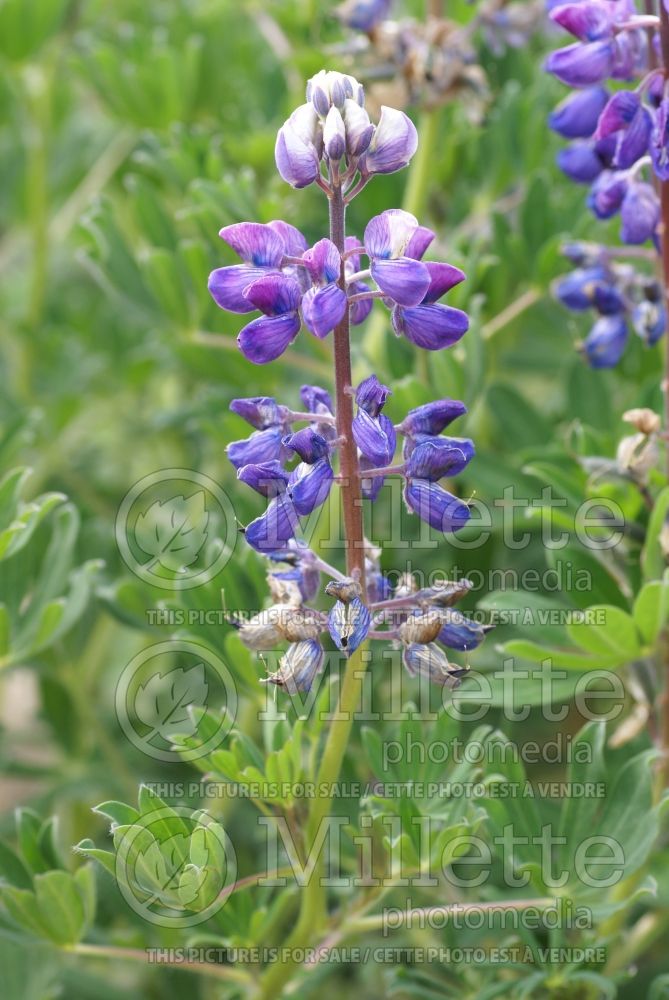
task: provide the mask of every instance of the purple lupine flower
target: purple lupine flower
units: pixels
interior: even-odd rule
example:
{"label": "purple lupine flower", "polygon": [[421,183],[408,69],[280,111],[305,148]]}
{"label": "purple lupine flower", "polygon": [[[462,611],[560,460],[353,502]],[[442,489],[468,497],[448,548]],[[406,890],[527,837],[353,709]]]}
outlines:
{"label": "purple lupine flower", "polygon": [[327,440],[312,427],[308,426],[286,437],[283,442],[285,446],[295,452],[306,463],[312,464],[329,455],[329,445]]}
{"label": "purple lupine flower", "polygon": [[627,244],[641,244],[654,237],[660,220],[660,209],[659,200],[652,186],[644,181],[630,184],[621,205],[621,240]]}
{"label": "purple lupine flower", "polygon": [[596,322],[582,346],[582,351],[588,362],[594,368],[605,368],[614,367],[619,361],[624,351],[627,342],[629,331],[624,316],[616,316],[604,316]]}
{"label": "purple lupine flower", "polygon": [[288,484],[289,477],[279,461],[274,460],[268,462],[244,465],[237,470],[237,478],[262,495],[270,499],[280,493],[285,492]]}
{"label": "purple lupine flower", "polygon": [[603,219],[609,218],[618,212],[629,187],[629,181],[626,173],[606,170],[595,180],[588,197],[588,206],[598,218]]}
{"label": "purple lupine flower", "polygon": [[606,40],[583,44],[578,42],[550,53],[543,67],[567,85],[577,87],[589,87],[604,82],[613,72],[615,48],[612,40]]}
{"label": "purple lupine flower", "polygon": [[612,282],[610,274],[601,266],[587,269],[578,269],[558,280],[555,286],[555,296],[568,308],[575,311],[583,311],[593,307],[603,314],[613,314],[621,312],[624,308],[624,298]]}
{"label": "purple lupine flower", "polygon": [[365,410],[358,410],[353,422],[353,435],[357,446],[361,453],[371,464],[371,468],[380,468],[392,462],[396,447],[396,433],[391,420],[384,413],[375,418],[371,417]]}
{"label": "purple lupine flower", "polygon": [[262,431],[256,431],[248,438],[230,443],[225,450],[228,458],[237,470],[243,466],[284,460],[288,453],[283,442],[285,431],[279,426],[274,426]]}
{"label": "purple lupine flower", "polygon": [[470,512],[468,506],[462,501],[435,483],[427,480],[417,479],[408,479],[404,491],[405,502],[409,510],[415,513],[434,528],[440,530],[445,534],[455,532],[465,526],[470,518]]}
{"label": "purple lupine flower", "polygon": [[418,143],[417,131],[411,119],[402,111],[382,106],[380,119],[367,149],[360,162],[360,169],[363,176],[374,174],[387,174],[395,172],[408,165],[416,151]]}
{"label": "purple lupine flower", "polygon": [[358,385],[355,396],[355,400],[358,406],[365,411],[372,417],[378,416],[392,392],[388,387],[379,382],[378,378],[374,373]]}
{"label": "purple lupine flower", "polygon": [[328,496],[333,482],[334,474],[329,458],[323,457],[312,463],[308,462],[301,462],[291,473],[287,491],[295,510],[299,516],[306,516],[312,513],[315,508],[323,504]]}
{"label": "purple lupine flower", "polygon": [[302,256],[312,281],[313,285],[302,297],[302,313],[305,324],[310,331],[320,339],[328,335],[343,318],[347,308],[347,294],[338,284],[341,267],[341,256],[335,245],[328,239],[322,239]]}
{"label": "purple lupine flower", "polygon": [[299,189],[314,183],[320,174],[320,163],[323,150],[323,132],[321,122],[312,104],[306,103],[294,111],[278,132],[275,147],[275,162],[281,177],[294,188]]}
{"label": "purple lupine flower", "polygon": [[298,309],[302,298],[302,292],[299,282],[293,277],[279,273],[266,275],[253,281],[244,291],[244,296],[253,307],[259,309],[264,315],[248,324],[239,333],[237,341],[242,352],[246,358],[256,364],[265,364],[281,356],[299,333],[301,323]]}
{"label": "purple lupine flower", "polygon": [[594,86],[570,95],[555,108],[548,117],[548,123],[551,128],[563,137],[569,139],[589,138],[595,131],[601,113],[608,101],[608,93],[602,86]]}
{"label": "purple lupine flower", "polygon": [[240,416],[255,428],[261,430],[280,425],[285,421],[287,413],[287,407],[277,404],[276,400],[270,397],[251,397],[234,399],[230,402],[229,407],[232,412]]}
{"label": "purple lupine flower", "polygon": [[310,385],[303,385],[300,390],[300,397],[303,403],[311,413],[321,413],[329,415],[333,414],[333,405],[330,393],[326,390],[318,386]]}
{"label": "purple lupine flower", "polygon": [[283,550],[287,542],[294,537],[299,524],[298,516],[290,499],[286,493],[281,493],[271,500],[264,514],[254,520],[246,527],[244,534],[247,541],[253,548],[264,553],[269,553]]}
{"label": "purple lupine flower", "polygon": [[208,290],[220,308],[241,314],[252,311],[257,307],[243,293],[253,281],[280,269],[284,258],[288,254],[303,253],[308,247],[307,241],[296,228],[280,220],[275,220],[267,224],[244,222],[224,227],[218,235],[237,253],[244,263],[215,269],[209,276]]}
{"label": "purple lupine flower", "polygon": [[414,216],[400,209],[390,209],[372,218],[365,229],[364,238],[365,249],[370,259],[371,276],[382,291],[396,303],[407,306],[416,305],[422,301],[430,285],[430,274],[425,264],[404,254],[419,225]]}
{"label": "purple lupine flower", "polygon": [[456,419],[466,413],[467,409],[463,403],[457,400],[443,399],[427,403],[410,410],[399,426],[399,430],[406,435],[416,435],[421,434],[438,435]]}
{"label": "purple lupine flower", "polygon": [[597,148],[599,144],[593,141],[585,140],[574,142],[558,152],[556,159],[557,164],[564,174],[573,182],[588,184],[592,182],[602,173],[606,165]]}
{"label": "purple lupine flower", "polygon": [[630,91],[619,91],[611,97],[601,114],[594,139],[602,140],[612,136],[616,136],[616,145],[612,166],[617,169],[628,169],[642,156],[648,152],[652,123],[650,112],[642,103],[639,93]]}
{"label": "purple lupine flower", "polygon": [[472,459],[475,452],[473,442],[469,439],[461,439],[446,437],[437,437],[427,436],[415,444],[408,457],[406,473],[409,478],[424,480],[435,481],[445,477],[453,477],[462,471]]}
{"label": "purple lupine flower", "polygon": [[429,282],[420,303],[410,306],[402,304],[395,307],[392,313],[392,323],[397,334],[402,334],[413,343],[426,350],[439,350],[451,346],[459,340],[469,328],[468,315],[461,310],[439,303],[437,300],[466,277],[457,267],[444,263],[427,262],[422,265],[428,270]]}
{"label": "purple lupine flower", "polygon": [[358,596],[347,602],[339,600],[335,602],[328,615],[328,629],[337,648],[349,654],[353,653],[365,639],[370,628],[371,622],[371,612]]}

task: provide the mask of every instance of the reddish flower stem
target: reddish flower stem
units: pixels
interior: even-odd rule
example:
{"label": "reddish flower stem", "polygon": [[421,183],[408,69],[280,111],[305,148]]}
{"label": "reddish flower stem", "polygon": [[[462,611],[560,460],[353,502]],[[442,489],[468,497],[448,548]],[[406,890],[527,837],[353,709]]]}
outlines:
{"label": "reddish flower stem", "polygon": [[[340,452],[341,494],[344,528],[347,573],[359,580],[365,595],[364,552],[364,535],[359,465],[356,446],[352,432],[353,412],[352,379],[350,349],[350,325],[348,311],[334,331],[335,400],[337,433],[341,439]],[[341,187],[335,187],[329,202],[330,237],[342,255],[345,250],[345,203]],[[339,286],[346,291],[346,280],[343,259],[342,261]]]}

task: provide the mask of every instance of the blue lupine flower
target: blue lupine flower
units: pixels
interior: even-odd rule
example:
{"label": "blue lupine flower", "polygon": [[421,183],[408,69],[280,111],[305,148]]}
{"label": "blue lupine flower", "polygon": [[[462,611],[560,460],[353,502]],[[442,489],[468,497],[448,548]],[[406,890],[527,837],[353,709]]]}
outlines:
{"label": "blue lupine flower", "polygon": [[565,84],[576,87],[589,87],[603,82],[613,73],[615,49],[613,41],[606,40],[583,44],[578,42],[553,52],[547,58],[544,65],[546,70],[554,75]]}
{"label": "blue lupine flower", "polygon": [[311,514],[316,507],[322,505],[328,497],[333,482],[334,474],[329,458],[325,457],[312,463],[306,462],[300,463],[291,473],[287,492],[298,515],[305,516]]}
{"label": "blue lupine flower", "polygon": [[360,169],[363,176],[374,174],[387,174],[395,172],[408,165],[416,151],[418,143],[417,131],[410,118],[402,111],[382,106],[379,122],[375,129],[368,147],[360,162]]}
{"label": "blue lupine flower", "polygon": [[264,364],[281,356],[299,333],[301,323],[298,311],[302,295],[302,290],[298,281],[293,277],[281,274],[269,274],[254,281],[246,287],[243,294],[252,306],[263,312],[264,316],[254,320],[242,329],[237,338],[240,349],[247,359],[256,364]]}
{"label": "blue lupine flower", "polygon": [[225,310],[238,313],[252,312],[257,306],[243,294],[245,289],[255,280],[280,269],[286,255],[301,255],[308,247],[307,241],[296,228],[280,220],[276,220],[266,224],[245,222],[227,226],[220,230],[219,236],[240,256],[244,263],[216,269],[210,274],[208,286],[210,293],[218,305]]}
{"label": "blue lupine flower", "polygon": [[372,467],[380,468],[392,462],[396,447],[396,433],[391,420],[384,413],[375,418],[371,417],[365,410],[358,410],[352,425],[355,442],[362,455],[372,463]]}
{"label": "blue lupine flower", "polygon": [[237,478],[265,497],[271,498],[285,491],[288,485],[289,476],[278,460],[268,462],[244,465],[237,470]]}
{"label": "blue lupine flower", "polygon": [[607,103],[609,94],[602,86],[594,86],[570,95],[555,108],[548,117],[548,124],[552,129],[565,138],[569,139],[588,138],[593,135],[597,126],[600,114]]}
{"label": "blue lupine flower", "polygon": [[430,274],[425,264],[404,254],[419,224],[414,216],[400,209],[390,209],[372,218],[365,229],[364,244],[371,263],[370,268],[372,278],[383,292],[396,303],[408,306],[415,305],[421,302],[430,284]]}
{"label": "blue lupine flower", "polygon": [[669,181],[669,99],[663,98],[655,114],[650,144],[650,151],[654,169],[656,174],[661,181]]}
{"label": "blue lupine flower", "polygon": [[346,2],[339,5],[335,12],[342,22],[352,29],[367,32],[371,31],[378,23],[387,17],[390,7],[390,0],[346,0]]}
{"label": "blue lupine flower", "polygon": [[652,346],[664,335],[666,328],[666,311],[660,302],[646,300],[645,300],[635,306],[631,319],[635,331],[648,347]]}
{"label": "blue lupine flower", "polygon": [[252,397],[246,398],[233,399],[229,405],[230,410],[244,419],[256,429],[263,430],[269,427],[281,425],[285,420],[288,411],[287,407],[279,405],[272,397]]}
{"label": "blue lupine flower", "polygon": [[365,411],[372,417],[378,416],[392,392],[388,387],[379,382],[378,378],[374,373],[358,385],[355,396],[355,400],[358,406]]}
{"label": "blue lupine flower", "polygon": [[576,141],[558,152],[556,159],[557,164],[564,174],[571,180],[577,183],[592,183],[602,172],[607,166],[597,150],[598,143],[593,141]]}
{"label": "blue lupine flower", "polygon": [[404,496],[408,509],[413,512],[436,529],[441,530],[444,534],[453,533],[465,526],[470,518],[470,512],[468,507],[465,503],[442,488],[437,483],[422,479],[408,479],[404,491]]}
{"label": "blue lupine flower", "polygon": [[308,426],[284,438],[284,445],[296,453],[306,463],[315,463],[329,454],[329,445],[327,440],[312,427]]}
{"label": "blue lupine flower", "polygon": [[248,525],[244,532],[246,539],[251,546],[260,552],[269,553],[280,551],[285,548],[286,543],[295,536],[299,523],[299,519],[292,502],[286,493],[281,493],[271,500],[264,514],[257,518]]}
{"label": "blue lupine flower", "polygon": [[336,601],[328,614],[328,629],[335,644],[339,649],[349,654],[354,652],[365,639],[370,628],[371,622],[371,613],[358,597],[348,602]]}
{"label": "blue lupine flower", "polygon": [[624,298],[613,282],[613,275],[602,267],[577,269],[557,281],[555,288],[555,295],[566,307],[575,311],[582,311],[594,307],[602,314],[613,314],[623,311],[625,307]]}
{"label": "blue lupine flower", "polygon": [[340,277],[341,257],[335,245],[328,239],[323,239],[302,256],[314,284],[302,297],[302,314],[306,326],[314,335],[321,339],[328,335],[345,315],[347,307],[347,294],[337,283]]}
{"label": "blue lupine flower", "polygon": [[422,298],[419,303],[412,306],[398,304],[392,311],[392,322],[396,333],[403,334],[413,343],[426,350],[437,350],[451,346],[461,338],[470,326],[467,314],[460,310],[437,302],[445,293],[465,279],[464,273],[458,268],[446,263],[427,262],[422,265],[427,269],[429,281]]}
{"label": "blue lupine flower", "polygon": [[626,173],[607,170],[601,173],[592,186],[588,198],[588,206],[599,219],[608,219],[618,212],[629,187],[629,181]]}
{"label": "blue lupine flower", "polygon": [[627,244],[641,244],[654,237],[660,220],[660,205],[659,200],[652,186],[644,182],[630,183],[621,205],[620,213],[621,217],[621,240]]}
{"label": "blue lupine flower", "polygon": [[275,426],[262,431],[255,431],[249,438],[233,442],[227,446],[226,453],[228,458],[237,470],[243,466],[283,460],[287,457],[288,452],[283,442],[284,432],[280,426]]}
{"label": "blue lupine flower", "polygon": [[455,476],[465,468],[474,456],[475,451],[473,443],[470,439],[461,439],[446,437],[426,437],[416,443],[412,449],[408,458],[406,474],[409,478],[422,480],[437,481],[442,478]]}
{"label": "blue lupine flower", "polygon": [[629,169],[640,157],[647,155],[652,127],[651,114],[641,102],[641,97],[637,92],[627,91],[619,91],[610,98],[600,117],[594,139],[601,140],[612,136],[616,136],[616,147],[611,166],[617,169]]}
{"label": "blue lupine flower", "polygon": [[582,350],[589,364],[594,368],[605,368],[614,367],[619,361],[622,356],[627,342],[629,331],[628,326],[623,316],[606,316],[600,318],[594,325],[588,336],[582,345]]}
{"label": "blue lupine flower", "polygon": [[423,434],[436,435],[440,433],[456,419],[466,413],[467,409],[462,402],[450,399],[443,399],[430,402],[410,410],[399,426],[399,430],[406,435],[414,435]]}

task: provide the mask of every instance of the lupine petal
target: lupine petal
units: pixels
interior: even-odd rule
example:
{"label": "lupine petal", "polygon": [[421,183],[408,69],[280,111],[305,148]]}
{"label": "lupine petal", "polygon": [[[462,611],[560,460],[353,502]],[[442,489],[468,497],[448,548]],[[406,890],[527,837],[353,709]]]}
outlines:
{"label": "lupine petal", "polygon": [[267,225],[279,235],[283,241],[286,255],[297,257],[301,256],[308,248],[308,242],[302,233],[294,226],[282,220],[272,220]]}
{"label": "lupine petal", "polygon": [[332,467],[328,458],[323,458],[312,464],[302,463],[291,473],[291,482],[288,488],[288,494],[292,501],[296,511],[301,516],[308,516],[318,506],[322,505],[328,497],[333,481],[334,475]]}
{"label": "lupine petal", "polygon": [[465,671],[451,664],[443,651],[434,643],[412,643],[405,647],[403,654],[404,665],[411,676],[421,676],[433,683],[453,689],[458,687],[461,681],[461,676]]}
{"label": "lupine petal", "polygon": [[299,189],[306,187],[316,180],[320,171],[320,163],[317,151],[313,144],[304,142],[297,134],[288,122],[278,131],[275,148],[275,160],[277,168],[282,178],[294,188]]}
{"label": "lupine petal", "polygon": [[598,177],[588,195],[588,205],[597,217],[601,219],[609,218],[618,212],[629,187],[629,182],[625,174],[606,170]]}
{"label": "lupine petal", "polygon": [[374,462],[362,455],[359,460],[359,464],[361,476],[360,482],[361,486],[361,495],[365,500],[375,501],[380,493],[385,481],[385,476],[365,476],[365,472],[381,467],[387,464],[386,460]]}
{"label": "lupine petal", "polygon": [[422,301],[430,285],[430,274],[425,264],[407,257],[401,257],[394,259],[373,260],[370,267],[372,277],[381,291],[398,304],[406,306],[415,306]]}
{"label": "lupine petal", "polygon": [[283,689],[290,695],[309,692],[314,680],[323,667],[325,654],[323,648],[317,639],[308,639],[290,644],[285,654],[281,657],[278,670],[267,677],[265,681]]}
{"label": "lupine petal", "polygon": [[361,169],[364,174],[376,173],[381,174],[391,173],[403,168],[408,164],[416,151],[418,143],[417,131],[410,118],[404,112],[382,105],[380,119],[368,148],[360,162]]}
{"label": "lupine petal", "polygon": [[647,347],[653,346],[665,334],[666,322],[666,311],[660,303],[644,300],[635,307],[632,314],[632,321],[635,332],[643,340]]}
{"label": "lupine petal", "polygon": [[616,93],[609,99],[600,116],[594,136],[597,140],[603,138],[629,126],[640,108],[641,104],[640,95],[635,92],[622,90]]}
{"label": "lupine petal", "polygon": [[329,445],[326,439],[312,427],[308,426],[284,438],[284,445],[299,455],[303,462],[314,463],[325,457],[329,454]]}
{"label": "lupine petal", "polygon": [[265,430],[255,432],[247,439],[232,442],[227,446],[226,453],[229,460],[238,469],[246,465],[263,463],[281,460],[287,453],[282,443],[283,433],[279,427],[272,427]]}
{"label": "lupine petal", "polygon": [[243,292],[251,283],[267,274],[266,269],[261,267],[252,267],[246,264],[223,267],[213,270],[209,276],[208,287],[210,294],[219,307],[228,311],[238,313],[254,312],[255,306],[246,299]]}
{"label": "lupine petal", "polygon": [[381,467],[391,462],[396,448],[396,434],[392,422],[389,418],[382,414],[375,418],[370,416],[365,410],[359,410],[353,420],[352,427],[354,440],[362,455],[371,460],[377,467]]}
{"label": "lupine petal", "polygon": [[435,238],[436,234],[430,229],[419,224],[414,232],[409,241],[403,255],[417,260],[421,260],[424,254]]}
{"label": "lupine petal", "polygon": [[302,292],[299,284],[295,278],[279,273],[267,273],[262,277],[255,279],[245,290],[244,295],[253,306],[269,316],[277,316],[287,313],[292,313],[296,311],[301,299]]}
{"label": "lupine petal", "polygon": [[615,50],[612,41],[601,41],[585,44],[577,43],[550,53],[545,63],[545,68],[568,86],[581,87],[589,86],[602,82],[611,74]]}
{"label": "lupine petal", "polygon": [[641,108],[627,129],[620,134],[615,153],[613,163],[614,167],[618,169],[630,169],[640,158],[648,153],[652,127],[652,119],[647,109]]}
{"label": "lupine petal", "polygon": [[426,480],[414,479],[408,480],[404,493],[407,506],[423,520],[444,533],[454,532],[465,526],[471,516],[467,505],[435,483]]}
{"label": "lupine petal", "polygon": [[438,350],[452,346],[465,334],[469,326],[469,318],[463,311],[438,303],[429,303],[411,308],[394,308],[392,315],[393,326],[397,333],[402,333],[412,342],[425,350]]}
{"label": "lupine petal", "polygon": [[451,477],[460,473],[471,460],[475,452],[473,442],[469,439],[461,439],[442,437],[436,437],[421,442],[412,450],[407,467],[407,475],[412,478],[436,481],[444,477]]}
{"label": "lupine petal", "polygon": [[433,262],[424,262],[430,274],[430,284],[424,298],[425,303],[434,303],[451,289],[467,278],[465,274],[461,269],[447,263]]}
{"label": "lupine petal", "polygon": [[571,3],[563,4],[552,10],[550,15],[551,19],[572,34],[583,41],[594,41],[611,35],[613,19],[613,4],[591,0],[587,3]]}
{"label": "lupine petal", "polygon": [[375,129],[370,120],[367,111],[363,108],[354,99],[347,99],[344,104],[343,117],[345,124],[346,148],[350,157],[358,157],[366,151],[372,139]]}
{"label": "lupine petal", "polygon": [[299,333],[300,327],[300,320],[297,313],[286,313],[282,315],[268,317],[263,316],[253,321],[243,328],[238,336],[237,341],[241,351],[248,360],[256,364],[264,364],[272,361],[281,356]]}
{"label": "lupine petal", "polygon": [[381,383],[376,375],[373,374],[361,382],[356,389],[355,400],[358,406],[373,417],[378,416],[387,400],[392,394],[390,388]]}
{"label": "lupine petal", "polygon": [[324,238],[319,241],[303,255],[304,262],[308,269],[313,281],[317,283],[327,283],[336,281],[340,278],[341,256],[336,246],[331,240]]}
{"label": "lupine petal", "polygon": [[354,652],[365,639],[371,624],[371,615],[369,610],[357,596],[347,604],[337,600],[330,611],[328,618],[328,629],[333,640],[338,648],[350,654]]}
{"label": "lupine petal", "polygon": [[586,141],[576,141],[558,152],[556,159],[557,164],[566,176],[576,183],[591,183],[603,172],[604,165],[595,148],[594,142]]}
{"label": "lupine petal", "polygon": [[650,184],[639,182],[630,185],[621,206],[621,238],[624,243],[631,244],[642,244],[653,237],[660,219],[660,207],[658,197]]}
{"label": "lupine petal", "polygon": [[600,115],[608,101],[608,93],[602,86],[594,86],[581,91],[577,91],[560,103],[548,117],[548,126],[566,139],[588,138],[593,135],[597,127]]}
{"label": "lupine petal", "polygon": [[[364,322],[373,307],[373,303],[371,298],[357,300],[352,302],[349,299],[349,317],[351,325],[359,325]],[[363,282],[354,282],[348,289],[350,295],[360,294],[370,291],[370,287]]]}
{"label": "lupine petal", "polygon": [[326,411],[332,414],[333,410],[333,405],[331,396],[326,390],[318,386],[303,385],[300,390],[300,397],[303,403],[307,408],[309,412],[316,413]]}
{"label": "lupine petal", "polygon": [[364,245],[370,258],[383,258],[400,257],[405,254],[406,250],[419,227],[418,221],[412,214],[400,209],[389,209],[372,218],[368,223],[364,232]]}
{"label": "lupine petal", "polygon": [[599,319],[594,325],[589,335],[583,343],[583,351],[589,364],[594,368],[605,368],[614,367],[619,361],[624,351],[627,342],[629,330],[623,316],[607,316]]}
{"label": "lupine petal", "polygon": [[271,500],[265,513],[250,523],[245,530],[245,538],[252,547],[261,552],[271,552],[283,549],[289,539],[293,538],[299,525],[299,519],[289,498],[283,493]]}
{"label": "lupine petal", "polygon": [[438,435],[457,418],[467,413],[467,408],[461,401],[449,399],[443,399],[427,403],[410,410],[399,426],[402,433],[409,435],[423,434]]}
{"label": "lupine petal", "polygon": [[218,234],[244,261],[256,267],[279,267],[285,253],[285,246],[281,235],[269,225],[251,222],[243,222],[223,227]]}
{"label": "lupine petal", "polygon": [[312,334],[321,339],[325,338],[345,316],[348,305],[347,293],[335,283],[331,283],[320,288],[313,287],[306,292],[302,299],[302,313],[305,324]]}
{"label": "lupine petal", "polygon": [[288,484],[289,475],[277,460],[267,462],[245,465],[238,469],[237,474],[238,479],[265,497],[271,498],[285,491]]}
{"label": "lupine petal", "polygon": [[271,397],[260,397],[254,397],[233,399],[229,405],[230,411],[240,416],[255,428],[261,430],[281,424],[285,415],[286,407],[280,405]]}

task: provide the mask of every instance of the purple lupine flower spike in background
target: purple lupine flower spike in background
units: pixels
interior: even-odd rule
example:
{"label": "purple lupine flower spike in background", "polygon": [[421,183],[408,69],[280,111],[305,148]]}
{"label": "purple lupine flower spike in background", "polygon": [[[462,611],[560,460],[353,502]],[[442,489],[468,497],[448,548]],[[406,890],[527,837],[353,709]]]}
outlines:
{"label": "purple lupine flower spike in background", "polygon": [[[669,177],[667,115],[669,107],[663,73],[657,66],[659,19],[646,13],[640,15],[633,0],[593,0],[581,3],[551,4],[550,18],[578,40],[549,56],[544,67],[564,83],[577,89],[549,115],[549,126],[574,143],[558,154],[558,165],[573,181],[591,185],[586,202],[596,218],[604,220],[620,215],[620,241],[633,249],[647,245],[650,264],[660,248],[660,202],[656,185]],[[652,347],[664,333],[667,316],[653,276],[622,262],[626,255],[623,248],[591,247],[576,254],[578,269],[555,285],[556,296],[569,308],[578,312],[592,307],[599,317],[578,349],[593,368],[615,367],[624,354],[631,328],[638,333],[646,346]],[[583,266],[585,257],[592,257],[594,266]],[[634,256],[644,257],[645,249]]]}

